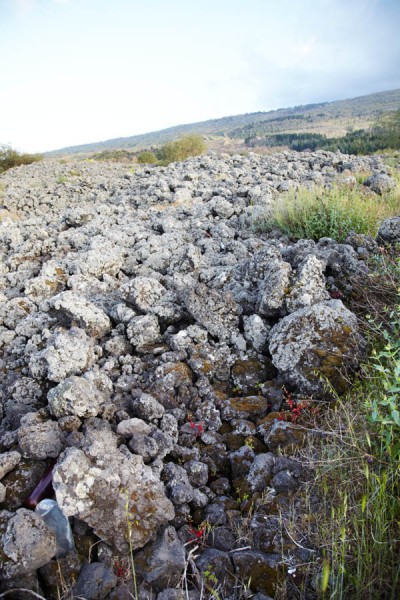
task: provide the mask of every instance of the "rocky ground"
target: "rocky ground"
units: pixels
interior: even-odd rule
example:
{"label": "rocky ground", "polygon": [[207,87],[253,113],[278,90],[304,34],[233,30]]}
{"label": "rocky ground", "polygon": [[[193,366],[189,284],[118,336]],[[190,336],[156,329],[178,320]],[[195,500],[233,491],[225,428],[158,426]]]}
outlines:
{"label": "rocky ground", "polygon": [[[303,427],[284,418],[287,411],[305,411],[304,396],[316,403],[326,396],[319,374],[328,378],[336,390],[343,391],[348,370],[356,368],[365,346],[354,315],[343,303],[354,276],[366,272],[365,259],[377,248],[373,239],[352,235],[344,245],[329,239],[292,243],[277,232],[257,234],[257,225],[280,193],[299,185],[357,185],[355,174],[371,172],[371,203],[390,180],[380,159],[319,152],[266,156],[204,156],[166,167],[139,168],[134,172],[120,165],[44,162],[14,169],[1,176],[3,191],[0,230],[0,346],[1,350],[0,461],[0,589],[25,588],[48,598],[124,599],[134,597],[163,600],[196,599],[212,590],[221,598],[273,598],[280,581],[294,565],[308,560],[307,550],[282,539],[279,511],[302,482],[303,465],[282,450],[302,442]],[[52,466],[55,501],[71,524],[75,548],[61,557],[60,537],[26,501],[47,469]],[[381,233],[388,239],[399,237],[399,222],[393,219]],[[137,593],[133,585],[131,555],[134,559]],[[14,592],[14,598],[30,598],[29,593]]]}

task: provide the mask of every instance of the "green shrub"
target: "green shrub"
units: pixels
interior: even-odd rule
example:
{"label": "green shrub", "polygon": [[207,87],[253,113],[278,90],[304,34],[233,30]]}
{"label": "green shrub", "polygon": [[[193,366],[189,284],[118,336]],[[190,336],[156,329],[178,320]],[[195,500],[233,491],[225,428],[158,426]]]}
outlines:
{"label": "green shrub", "polygon": [[138,162],[141,164],[153,164],[157,163],[157,158],[155,154],[153,152],[149,151],[142,151],[137,157]]}
{"label": "green shrub", "polygon": [[373,197],[361,187],[351,188],[347,186],[337,186],[329,190],[324,188],[314,189],[301,188],[278,197],[272,211],[263,222],[257,224],[256,228],[267,231],[277,227],[290,237],[296,239],[312,239],[317,241],[322,237],[330,237],[338,241],[344,241],[351,231],[364,234],[375,235],[379,224],[383,219],[396,213],[400,207],[399,195],[397,191],[380,198]]}
{"label": "green shrub", "polygon": [[39,154],[33,154],[21,153],[8,146],[4,145],[0,147],[0,173],[17,166],[28,164],[42,160],[43,156]]}
{"label": "green shrub", "polygon": [[92,159],[98,161],[111,162],[132,163],[135,159],[135,152],[124,149],[117,150],[111,149],[113,150],[104,150],[91,156]]}
{"label": "green shrub", "polygon": [[161,163],[165,165],[173,162],[186,160],[188,158],[192,156],[197,156],[203,154],[206,150],[206,146],[202,137],[198,135],[188,135],[176,141],[169,142],[163,145],[158,152],[157,156]]}

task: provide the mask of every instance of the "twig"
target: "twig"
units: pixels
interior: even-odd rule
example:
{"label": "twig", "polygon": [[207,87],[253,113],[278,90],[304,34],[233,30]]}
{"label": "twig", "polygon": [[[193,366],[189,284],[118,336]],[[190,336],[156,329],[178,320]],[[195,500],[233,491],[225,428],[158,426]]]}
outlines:
{"label": "twig", "polygon": [[30,594],[36,598],[40,600],[46,600],[46,598],[35,592],[34,591],[23,588],[13,588],[15,589],[8,590],[0,594],[0,598],[4,598],[10,594],[17,592],[22,592]]}
{"label": "twig", "polygon": [[198,550],[199,546],[198,545],[194,547],[189,551],[189,552],[186,560],[184,570],[182,575],[182,579],[185,587],[185,592],[186,600],[189,600],[189,592],[187,582],[187,571],[189,564],[193,567],[192,565],[194,564],[193,559],[195,558],[194,553]]}
{"label": "twig", "polygon": [[307,548],[298,543],[291,535],[288,530],[283,520],[283,518],[281,521],[286,533],[294,544],[298,547],[307,551],[315,553],[314,552],[316,551],[313,549]]}

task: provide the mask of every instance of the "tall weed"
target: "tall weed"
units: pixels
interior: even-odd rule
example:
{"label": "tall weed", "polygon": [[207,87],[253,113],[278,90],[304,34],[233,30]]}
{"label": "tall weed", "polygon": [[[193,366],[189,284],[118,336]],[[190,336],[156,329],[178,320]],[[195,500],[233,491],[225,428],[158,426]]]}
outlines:
{"label": "tall weed", "polygon": [[381,197],[373,196],[361,186],[352,187],[340,185],[331,189],[319,188],[300,188],[296,191],[292,190],[278,198],[271,212],[263,222],[257,224],[257,228],[266,231],[278,228],[293,239],[312,239],[316,241],[323,237],[330,237],[340,242],[344,241],[350,232],[360,233],[375,236],[379,225],[386,217],[391,216],[400,210],[400,195],[398,190],[385,195]]}
{"label": "tall weed", "polygon": [[[400,594],[400,418],[400,288],[397,297],[387,309],[384,318],[377,320],[369,318],[369,329],[374,332],[373,347],[369,360],[363,365],[358,379],[353,383],[345,396],[336,399],[322,414],[318,427],[308,433],[308,444],[301,452],[303,461],[307,462],[313,474],[303,490],[294,501],[294,507],[301,503],[305,512],[312,513],[305,532],[304,523],[293,524],[292,538],[307,539],[307,546],[315,549],[317,557],[312,564],[307,566],[307,587],[299,590],[301,598],[318,598],[333,600],[397,600]],[[400,261],[398,258],[384,266],[382,273],[390,276],[390,286],[400,282]],[[381,306],[380,299],[373,295],[368,300]],[[382,268],[382,257],[375,263]],[[364,295],[370,295],[367,287]]]}

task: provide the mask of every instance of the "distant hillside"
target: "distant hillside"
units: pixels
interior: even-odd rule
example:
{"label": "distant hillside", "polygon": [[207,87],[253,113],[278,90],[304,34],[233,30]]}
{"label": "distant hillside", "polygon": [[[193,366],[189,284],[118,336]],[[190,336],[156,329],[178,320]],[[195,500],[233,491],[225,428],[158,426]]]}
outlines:
{"label": "distant hillside", "polygon": [[384,113],[400,109],[400,89],[396,89],[344,100],[284,108],[266,112],[259,112],[225,117],[196,123],[179,125],[162,130],[134,136],[118,138],[89,144],[68,147],[48,152],[47,156],[100,152],[105,150],[124,149],[138,150],[152,146],[156,146],[185,135],[194,133],[206,136],[232,138],[237,140],[252,137],[280,133],[299,133],[303,132],[324,134],[329,137],[340,136],[353,129],[364,129],[372,125]]}

